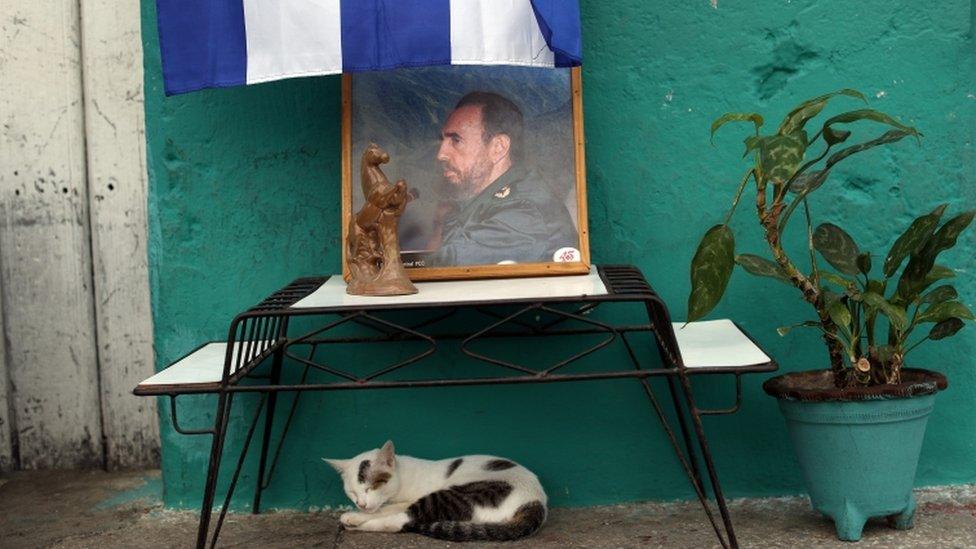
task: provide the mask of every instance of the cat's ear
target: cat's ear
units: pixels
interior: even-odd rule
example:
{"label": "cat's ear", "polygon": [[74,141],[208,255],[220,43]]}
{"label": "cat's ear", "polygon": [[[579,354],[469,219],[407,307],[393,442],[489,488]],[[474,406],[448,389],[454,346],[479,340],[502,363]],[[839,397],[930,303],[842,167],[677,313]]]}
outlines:
{"label": "cat's ear", "polygon": [[381,448],[379,451],[378,456],[379,461],[389,467],[393,467],[395,462],[395,449],[392,441],[388,440]]}
{"label": "cat's ear", "polygon": [[322,458],[320,458],[334,468],[338,473],[342,474],[344,471],[348,462],[348,460]]}

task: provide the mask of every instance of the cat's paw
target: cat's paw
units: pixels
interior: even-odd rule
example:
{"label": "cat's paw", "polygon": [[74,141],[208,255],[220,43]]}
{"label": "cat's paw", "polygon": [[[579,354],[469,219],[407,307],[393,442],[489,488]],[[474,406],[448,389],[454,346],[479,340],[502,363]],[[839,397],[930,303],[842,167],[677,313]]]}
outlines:
{"label": "cat's paw", "polygon": [[372,518],[373,516],[364,513],[354,512],[346,512],[341,515],[339,519],[341,524],[348,528],[356,528]]}

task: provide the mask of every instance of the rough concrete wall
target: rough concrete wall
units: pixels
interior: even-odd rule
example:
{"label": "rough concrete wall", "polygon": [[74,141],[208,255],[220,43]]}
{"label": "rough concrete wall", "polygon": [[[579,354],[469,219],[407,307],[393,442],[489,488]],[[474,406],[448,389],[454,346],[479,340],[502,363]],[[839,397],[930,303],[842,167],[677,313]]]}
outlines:
{"label": "rough concrete wall", "polygon": [[143,124],[140,21],[138,0],[64,0],[43,3],[21,0],[0,3],[0,214],[0,276],[3,344],[0,349],[0,471],[11,468],[148,467],[158,463],[158,437],[154,403],[131,396],[131,388],[153,371],[146,251],[146,179]]}
{"label": "rough concrete wall", "polygon": [[152,374],[154,357],[148,281],[145,144],[144,113],[142,87],[139,3],[135,0],[87,0],[81,4],[83,55],[84,107],[87,113],[85,122],[95,306],[95,322],[98,335],[99,384],[106,466],[112,469],[156,466],[159,461],[158,426],[154,401],[134,397],[131,393],[133,387]]}
{"label": "rough concrete wall", "polygon": [[3,118],[0,184],[0,250],[3,264],[0,274],[14,428],[19,446],[19,466],[26,468],[99,467],[103,460],[93,305],[82,97],[78,5],[74,0],[63,0],[46,4],[7,1],[0,5],[0,51],[3,75],[0,109]]}
{"label": "rough concrete wall", "polygon": [[[12,418],[16,417],[16,412],[12,408],[12,403],[9,397],[9,371],[7,362],[5,338],[0,337],[0,472],[6,472],[13,469],[16,463],[14,451],[14,444]],[[3,334],[3,315],[0,314],[0,334]],[[2,293],[0,291],[0,313],[3,310]]]}
{"label": "rough concrete wall", "polygon": [[[731,127],[709,148],[708,129],[711,119],[728,110],[758,109],[776,119],[802,98],[843,87],[857,87],[870,95],[872,105],[915,123],[926,135],[920,148],[907,141],[887,151],[866,154],[834,178],[813,202],[815,216],[846,226],[863,248],[880,256],[913,216],[947,200],[956,209],[976,206],[973,140],[976,122],[976,80],[971,0],[926,4],[910,0],[668,3],[582,0],[585,55],[584,92],[591,245],[597,263],[634,263],[643,269],[680,318],[688,292],[688,264],[702,232],[722,217],[743,169],[740,138]],[[150,173],[151,273],[159,368],[209,338],[223,338],[231,315],[293,277],[339,270],[339,86],[337,78],[308,79],[163,98],[151,0],[145,0],[146,104]],[[344,502],[339,484],[317,457],[347,456],[393,437],[402,451],[430,457],[475,452],[508,454],[538,471],[556,506],[692,496],[637,386],[621,382],[576,385],[305,395],[267,500],[270,506],[311,507]],[[705,420],[724,486],[731,495],[798,493],[802,486],[776,404],[759,390],[763,375],[745,379],[745,406],[737,415]],[[970,411],[976,394],[973,327],[947,343],[922,349],[914,360],[948,373],[952,387],[940,397],[927,437],[918,478],[919,485],[976,481],[976,419]],[[824,367],[826,353],[813,333],[777,337],[774,328],[809,316],[793,291],[736,273],[725,301],[713,317],[736,317],[789,371]],[[168,505],[197,506],[206,464],[207,441],[179,436],[163,424],[163,463]],[[976,298],[972,247],[976,239],[971,232],[945,260],[961,271],[957,287],[970,305]],[[747,207],[734,222],[742,251],[762,249]],[[703,380],[695,383],[703,404],[725,405],[732,384]],[[200,397],[182,411],[201,426],[212,420],[214,402]],[[449,372],[450,357],[429,366],[434,372]],[[253,479],[243,479],[239,488],[244,503]],[[239,421],[250,404],[243,397],[234,418]]]}

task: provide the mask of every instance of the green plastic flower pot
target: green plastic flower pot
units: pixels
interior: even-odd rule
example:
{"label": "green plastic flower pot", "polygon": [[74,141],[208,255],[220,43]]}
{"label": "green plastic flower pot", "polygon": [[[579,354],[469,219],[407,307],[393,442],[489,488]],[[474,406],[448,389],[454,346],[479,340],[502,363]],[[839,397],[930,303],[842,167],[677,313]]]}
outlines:
{"label": "green plastic flower pot", "polygon": [[912,488],[928,417],[934,405],[935,393],[948,385],[941,374],[920,370],[904,369],[901,384],[850,390],[835,389],[828,385],[830,372],[819,371],[791,373],[768,380],[764,385],[766,392],[778,398],[805,481],[813,508],[834,521],[838,538],[847,541],[859,541],[866,521],[874,517],[887,517],[891,525],[898,529],[911,529],[916,507]]}

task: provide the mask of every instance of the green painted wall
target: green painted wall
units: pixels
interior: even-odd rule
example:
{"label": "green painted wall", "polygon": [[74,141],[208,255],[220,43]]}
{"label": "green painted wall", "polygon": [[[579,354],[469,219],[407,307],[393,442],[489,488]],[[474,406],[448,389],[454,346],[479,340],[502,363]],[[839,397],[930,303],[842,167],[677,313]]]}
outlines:
{"label": "green painted wall", "polygon": [[[582,1],[585,51],[584,94],[591,238],[594,261],[637,264],[681,317],[688,288],[687,266],[701,233],[722,215],[743,167],[739,137],[731,127],[708,146],[709,121],[727,110],[758,109],[776,119],[802,98],[843,87],[857,87],[870,95],[872,105],[906,119],[926,133],[921,148],[907,141],[887,151],[868,153],[835,177],[813,202],[814,215],[846,226],[864,248],[881,255],[912,217],[948,199],[955,209],[976,207],[976,160],[972,149],[976,124],[976,10],[970,0],[928,3],[909,0],[716,2]],[[224,338],[228,321],[237,312],[295,277],[339,270],[339,78],[313,78],[163,98],[152,0],[143,0],[150,191],[152,291],[158,368],[206,340]],[[634,500],[684,498],[692,496],[636,383],[604,382],[598,384],[308,395],[303,401],[266,502],[272,507],[318,507],[344,503],[335,475],[317,459],[321,456],[347,456],[393,437],[403,452],[430,457],[485,451],[517,458],[539,473],[555,505],[586,505]],[[745,380],[745,406],[736,416],[705,420],[726,492],[736,496],[796,493],[803,490],[775,403],[760,392],[761,375]],[[970,327],[948,344],[919,351],[914,363],[947,372],[952,386],[941,395],[926,437],[918,484],[976,482],[976,358],[976,329]],[[824,367],[824,352],[814,333],[778,338],[773,329],[808,314],[793,291],[736,273],[727,299],[712,316],[737,318],[789,370]],[[210,438],[175,435],[168,421],[168,402],[161,402],[165,500],[172,507],[198,506]],[[958,288],[971,307],[976,299],[974,232],[945,258],[961,272]],[[181,409],[185,423],[200,427],[212,421],[214,401],[200,396]],[[747,207],[734,223],[742,250],[761,250]],[[705,404],[725,405],[730,384],[701,380],[696,387]],[[234,420],[254,410],[253,395],[235,402]],[[247,502],[254,478],[244,475],[240,503]],[[232,450],[244,436],[240,420],[234,426]],[[447,373],[451,358],[426,366]]]}

